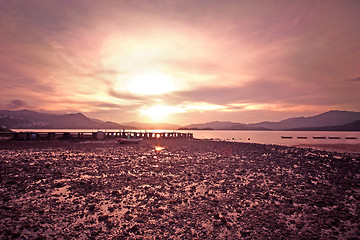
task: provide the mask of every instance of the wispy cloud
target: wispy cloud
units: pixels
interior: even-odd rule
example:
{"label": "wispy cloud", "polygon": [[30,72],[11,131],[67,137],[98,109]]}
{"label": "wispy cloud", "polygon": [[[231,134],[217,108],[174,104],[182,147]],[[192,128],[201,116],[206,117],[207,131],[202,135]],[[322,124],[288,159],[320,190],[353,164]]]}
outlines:
{"label": "wispy cloud", "polygon": [[[168,119],[175,122],[188,121],[192,118],[208,117],[238,121],[240,117],[251,121],[251,116],[243,117],[251,111],[264,112],[264,117],[279,118],[289,117],[284,109],[291,109],[291,114],[310,109],[314,112],[336,108],[360,111],[359,86],[351,83],[358,83],[360,74],[358,64],[360,60],[359,1],[267,1],[206,0],[142,1],[108,0],[100,2],[80,0],[63,2],[39,0],[26,2],[15,0],[0,2],[0,80],[2,91],[0,98],[3,108],[18,108],[21,102],[7,104],[15,99],[27,104],[23,107],[55,111],[85,111],[97,117],[119,121],[137,120],[143,109],[149,109],[160,104],[182,110],[172,114],[178,118]],[[176,88],[170,92],[151,96],[146,96],[127,91],[127,86],[137,76],[148,72],[157,72],[170,76]]]}
{"label": "wispy cloud", "polygon": [[356,78],[347,79],[344,81],[355,82],[360,82],[360,77]]}

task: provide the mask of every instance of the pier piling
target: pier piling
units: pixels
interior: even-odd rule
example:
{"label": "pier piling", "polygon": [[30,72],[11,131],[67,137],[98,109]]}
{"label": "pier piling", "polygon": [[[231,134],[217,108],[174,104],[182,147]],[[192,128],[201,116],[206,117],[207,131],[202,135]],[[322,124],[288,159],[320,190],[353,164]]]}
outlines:
{"label": "pier piling", "polygon": [[86,132],[74,132],[68,131],[70,132],[19,132],[5,133],[9,136],[14,140],[33,140],[31,141],[40,140],[53,140],[57,139],[68,140],[98,140],[116,138],[132,138],[155,139],[172,139],[176,138],[191,139],[193,138],[193,133],[171,132],[152,132],[144,131],[146,132],[124,131],[108,131]]}

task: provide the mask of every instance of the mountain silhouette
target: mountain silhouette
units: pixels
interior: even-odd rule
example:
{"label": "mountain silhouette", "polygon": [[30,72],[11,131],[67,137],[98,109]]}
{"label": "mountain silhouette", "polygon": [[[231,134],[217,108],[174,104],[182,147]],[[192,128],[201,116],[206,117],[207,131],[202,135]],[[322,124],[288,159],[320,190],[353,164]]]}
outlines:
{"label": "mountain silhouette", "polygon": [[21,129],[28,128],[69,129],[124,129],[122,128],[130,129],[128,128],[135,129],[134,127],[126,126],[117,123],[111,122],[106,122],[99,120],[94,120],[87,117],[83,113],[65,114],[57,114],[39,113],[34,111],[24,110],[14,111],[4,110],[0,110],[0,126],[4,126],[8,128],[15,128]]}
{"label": "mountain silhouette", "polygon": [[211,128],[215,130],[287,130],[298,129],[319,128],[324,127],[324,129],[330,129],[335,126],[341,129],[342,125],[353,123],[360,120],[360,112],[343,111],[333,110],[321,114],[309,117],[298,117],[286,119],[278,122],[270,122],[266,121],[252,124],[237,123],[226,121],[227,122],[214,121],[205,123],[195,124],[191,124],[183,127],[189,129],[202,129]]}

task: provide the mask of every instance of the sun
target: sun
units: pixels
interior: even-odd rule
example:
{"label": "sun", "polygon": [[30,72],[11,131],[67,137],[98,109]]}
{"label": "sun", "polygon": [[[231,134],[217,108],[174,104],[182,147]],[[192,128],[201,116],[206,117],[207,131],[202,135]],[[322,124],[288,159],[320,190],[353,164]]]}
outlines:
{"label": "sun", "polygon": [[149,117],[155,121],[161,121],[167,118],[170,114],[179,113],[183,113],[184,111],[184,110],[178,107],[172,106],[168,106],[160,105],[161,104],[144,109],[140,110],[141,114]]}
{"label": "sun", "polygon": [[174,81],[174,79],[170,76],[166,74],[158,72],[154,72],[150,73],[142,74],[136,76],[131,80],[127,86],[127,90],[134,94],[139,95],[159,95],[167,93],[175,90]]}

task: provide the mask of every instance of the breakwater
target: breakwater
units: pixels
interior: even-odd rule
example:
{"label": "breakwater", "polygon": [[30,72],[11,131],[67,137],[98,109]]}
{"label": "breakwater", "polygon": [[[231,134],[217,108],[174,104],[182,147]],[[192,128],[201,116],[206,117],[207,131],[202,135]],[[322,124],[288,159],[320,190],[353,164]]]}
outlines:
{"label": "breakwater", "polygon": [[120,131],[107,131],[85,132],[71,132],[65,131],[67,132],[18,132],[4,133],[0,133],[1,137],[6,137],[13,140],[21,140],[25,141],[28,140],[32,141],[39,140],[53,140],[57,139],[66,140],[99,140],[111,138],[141,138],[146,139],[169,138],[186,138],[190,139],[193,138],[193,133],[169,132],[150,132]]}

